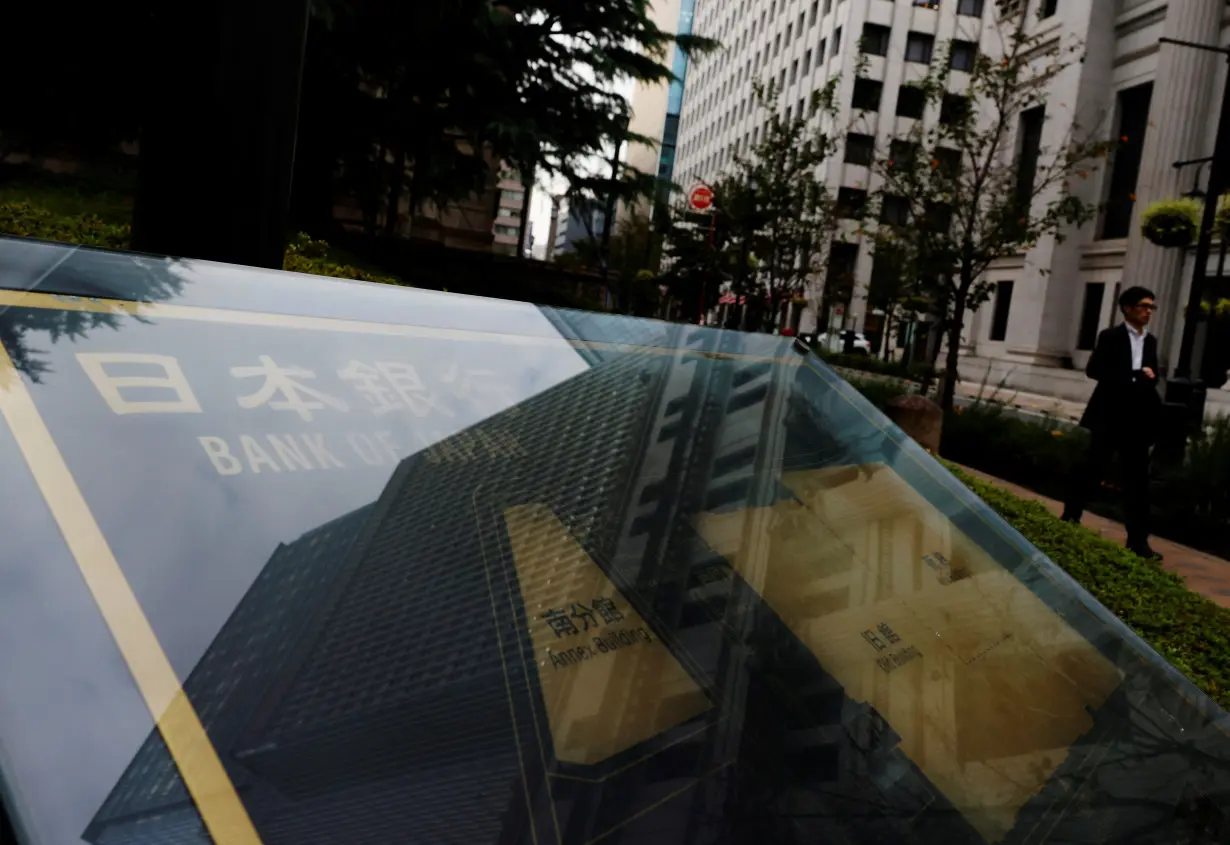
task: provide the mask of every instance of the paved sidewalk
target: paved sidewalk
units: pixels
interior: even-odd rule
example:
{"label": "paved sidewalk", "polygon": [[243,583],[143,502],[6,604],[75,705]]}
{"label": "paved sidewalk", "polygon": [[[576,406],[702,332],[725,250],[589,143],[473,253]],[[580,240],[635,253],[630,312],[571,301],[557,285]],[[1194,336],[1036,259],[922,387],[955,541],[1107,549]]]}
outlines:
{"label": "paved sidewalk", "polygon": [[1037,394],[1021,392],[1007,388],[999,389],[992,385],[984,385],[970,381],[958,382],[957,391],[958,396],[974,399],[980,396],[986,400],[1000,403],[1037,414],[1071,422],[1078,422],[1084,411],[1085,403],[1066,400]]}
{"label": "paved sidewalk", "polygon": [[[1150,541],[1153,549],[1164,556],[1163,566],[1166,570],[1182,576],[1190,588],[1224,607],[1230,607],[1230,562],[1158,537],[1154,537]],[[968,474],[1006,490],[1022,498],[1040,502],[1058,516],[1063,510],[1062,504],[1014,484],[993,477],[973,469],[962,467]],[[1125,543],[1126,535],[1123,525],[1087,512],[1082,523],[1085,527],[1118,544]]]}

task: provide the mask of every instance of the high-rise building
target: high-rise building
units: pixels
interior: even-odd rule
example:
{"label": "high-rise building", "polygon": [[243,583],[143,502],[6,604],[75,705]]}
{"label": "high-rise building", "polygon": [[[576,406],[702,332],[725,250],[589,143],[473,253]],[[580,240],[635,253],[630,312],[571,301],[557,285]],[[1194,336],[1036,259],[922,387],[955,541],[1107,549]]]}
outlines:
{"label": "high-rise building", "polygon": [[606,222],[605,210],[600,202],[581,197],[565,198],[559,206],[554,241],[549,247],[554,258],[575,251],[578,243],[584,241],[600,242]]}
{"label": "high-rise building", "polygon": [[[660,190],[658,201],[668,200],[667,190],[675,177],[674,166],[680,119],[689,60],[682,50],[675,46],[671,51],[670,66],[675,79],[666,82],[637,84],[631,99],[632,118],[629,127],[631,132],[655,140],[655,144],[632,144],[628,152],[627,163],[644,173],[656,174]],[[660,29],[682,35],[691,35],[696,0],[660,0],[652,5],[652,19]],[[634,207],[639,214],[650,210],[645,201]],[[621,216],[629,213],[634,209],[622,207]]]}
{"label": "high-rise building", "polygon": [[493,251],[500,254],[516,255],[522,241],[523,227],[529,225],[522,215],[528,207],[527,195],[531,189],[517,173],[511,171],[501,172],[497,185],[496,212],[492,230],[494,237]]}
{"label": "high-rise building", "polygon": [[[675,157],[676,182],[712,181],[758,141],[765,117],[754,101],[752,84],[772,81],[783,89],[779,107],[796,113],[811,92],[840,76],[838,125],[848,126],[855,104],[865,116],[862,142],[881,148],[908,126],[914,106],[901,94],[904,84],[921,77],[946,42],[955,41],[966,53],[994,55],[1002,43],[997,21],[1008,12],[1023,14],[1027,27],[1084,43],[1083,56],[1055,80],[1043,112],[1019,116],[1018,149],[1024,154],[1060,144],[1074,126],[1095,130],[1106,140],[1123,139],[1111,166],[1094,175],[1093,197],[1106,203],[1099,217],[1062,241],[1047,237],[1028,253],[996,263],[987,273],[993,297],[966,321],[963,373],[1013,387],[1080,400],[1092,389],[1082,371],[1099,331],[1119,321],[1116,293],[1134,283],[1157,289],[1162,310],[1154,327],[1171,366],[1177,358],[1187,292],[1195,267],[1194,250],[1168,250],[1152,245],[1139,235],[1139,211],[1154,200],[1177,197],[1202,183],[1198,164],[1175,168],[1175,162],[1205,159],[1212,154],[1218,108],[1224,62],[1212,53],[1159,43],[1162,37],[1217,46],[1230,38],[1220,0],[1153,3],[1142,0],[1019,0],[1007,4],[992,0],[707,0],[696,7],[695,33],[719,39],[726,48],[695,62],[688,72]],[[810,288],[800,327],[803,332],[835,325],[864,330],[878,342],[882,316],[868,309],[866,297],[874,266],[870,239],[851,228],[842,236],[851,246],[830,262],[853,275],[850,298],[821,314],[823,272]],[[823,176],[831,190],[866,191],[873,177],[861,158],[839,152]],[[855,84],[856,66],[865,60],[864,80]],[[1209,401],[1230,405],[1230,394]]]}

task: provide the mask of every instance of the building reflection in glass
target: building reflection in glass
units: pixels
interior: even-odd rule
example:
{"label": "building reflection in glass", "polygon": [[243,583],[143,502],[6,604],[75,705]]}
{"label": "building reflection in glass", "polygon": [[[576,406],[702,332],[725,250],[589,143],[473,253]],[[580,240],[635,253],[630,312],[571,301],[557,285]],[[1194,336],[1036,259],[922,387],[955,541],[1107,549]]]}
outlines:
{"label": "building reflection in glass", "polygon": [[[1230,746],[1207,702],[1186,700],[1170,674],[1076,602],[1071,582],[1053,579],[942,480],[942,471],[782,343],[775,358],[743,358],[740,336],[676,327],[654,347],[623,347],[651,326],[627,320],[589,360],[590,370],[401,463],[378,500],[278,548],[184,685],[265,843],[745,843],[1222,842]],[[84,834],[90,843],[203,843],[209,840],[157,732],[142,747]],[[565,335],[595,339],[607,317],[556,316]]]}

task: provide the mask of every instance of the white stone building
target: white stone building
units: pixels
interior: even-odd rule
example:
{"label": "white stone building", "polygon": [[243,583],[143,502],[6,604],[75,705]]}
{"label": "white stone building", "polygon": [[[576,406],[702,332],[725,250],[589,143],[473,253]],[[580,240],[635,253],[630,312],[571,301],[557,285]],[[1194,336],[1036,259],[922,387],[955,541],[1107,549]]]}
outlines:
{"label": "white stone building", "polygon": [[[1016,0],[1025,6],[1029,26],[1085,43],[1085,56],[1057,78],[1042,121],[1025,119],[1018,131],[1022,147],[1052,146],[1067,135],[1074,121],[1112,137],[1127,137],[1113,167],[1089,180],[1090,199],[1108,203],[1101,217],[1058,244],[1050,238],[1025,255],[991,268],[997,295],[967,320],[964,375],[1019,389],[1081,400],[1093,387],[1081,371],[1097,333],[1117,320],[1116,293],[1130,284],[1144,284],[1157,291],[1162,308],[1155,324],[1171,366],[1176,358],[1195,253],[1157,248],[1140,238],[1135,214],[1153,200],[1177,196],[1207,177],[1207,168],[1174,168],[1174,162],[1212,155],[1226,60],[1215,54],[1158,43],[1162,36],[1207,44],[1230,42],[1226,0]],[[716,179],[739,152],[757,143],[765,119],[754,103],[753,80],[774,81],[785,88],[778,106],[794,110],[835,75],[841,75],[838,126],[849,126],[855,98],[866,113],[857,132],[874,137],[877,147],[905,131],[912,105],[898,96],[902,84],[920,78],[950,39],[992,54],[999,43],[997,0],[698,0],[693,32],[719,39],[727,48],[692,64],[687,73],[673,178],[680,185]],[[874,333],[882,318],[867,312],[865,295],[872,270],[871,244],[851,230],[845,237],[858,245],[831,256],[830,273],[853,272],[855,293],[837,322]],[[825,177],[831,189],[868,189],[870,173],[849,146],[829,163]],[[803,332],[832,324],[835,314],[817,314],[824,279],[817,279],[799,325]],[[855,82],[862,38],[870,48],[864,82]],[[1211,396],[1214,408],[1229,400]],[[964,74],[953,73],[955,87]]]}

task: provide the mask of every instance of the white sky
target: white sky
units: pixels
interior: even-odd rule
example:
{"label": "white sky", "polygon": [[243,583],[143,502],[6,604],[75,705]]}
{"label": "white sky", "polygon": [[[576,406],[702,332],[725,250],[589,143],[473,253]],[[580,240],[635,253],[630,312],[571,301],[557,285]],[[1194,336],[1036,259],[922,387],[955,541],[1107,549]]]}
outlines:
{"label": "white sky", "polygon": [[[546,241],[550,227],[551,195],[565,191],[566,183],[561,179],[555,179],[548,184],[545,174],[540,173],[532,190],[529,220],[534,241],[532,256],[539,259],[545,258],[547,247]],[[631,79],[621,81],[614,85],[614,90],[630,102],[634,84]],[[609,166],[604,160],[595,158],[592,166],[605,168]],[[622,155],[627,156],[626,146]]]}

